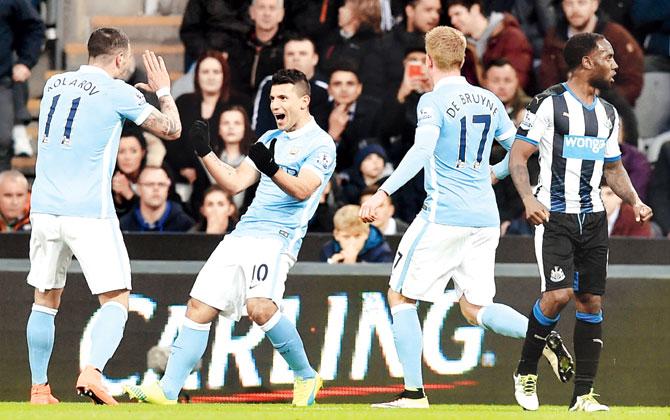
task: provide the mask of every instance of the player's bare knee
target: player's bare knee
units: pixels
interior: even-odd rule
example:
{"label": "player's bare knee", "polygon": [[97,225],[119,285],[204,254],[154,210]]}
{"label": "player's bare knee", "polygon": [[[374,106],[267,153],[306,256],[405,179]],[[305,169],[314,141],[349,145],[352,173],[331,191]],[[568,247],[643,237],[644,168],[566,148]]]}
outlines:
{"label": "player's bare knee", "polygon": [[247,310],[252,321],[258,325],[263,325],[268,322],[277,311],[278,309],[274,302],[269,299],[255,298],[257,299],[249,299],[247,302]]}
{"label": "player's bare knee", "polygon": [[192,321],[197,323],[204,324],[211,322],[218,314],[218,310],[195,298],[190,298],[187,305],[186,317]]}
{"label": "player's bare knee", "polygon": [[580,294],[575,294],[576,306],[577,311],[585,313],[590,313],[595,314],[601,311],[602,302],[602,298],[600,295],[596,295],[588,293],[582,293]]}
{"label": "player's bare knee", "polygon": [[402,304],[412,304],[416,303],[416,300],[408,298],[401,294],[389,288],[387,294],[388,300],[390,307],[393,307]]}
{"label": "player's bare knee", "polygon": [[127,309],[129,305],[129,294],[130,296],[129,290],[125,289],[115,290],[102,293],[98,295],[100,305],[103,305],[108,302],[116,302],[122,305]]}
{"label": "player's bare knee", "polygon": [[58,309],[60,305],[62,293],[63,289],[56,289],[46,290],[42,292],[35,288],[34,299],[34,303],[38,305],[54,309]]}
{"label": "player's bare knee", "polygon": [[565,289],[561,289],[544,292],[542,296],[540,304],[542,311],[546,316],[550,316],[552,317],[559,313],[567,304],[570,300],[572,296],[572,290],[567,288]]}

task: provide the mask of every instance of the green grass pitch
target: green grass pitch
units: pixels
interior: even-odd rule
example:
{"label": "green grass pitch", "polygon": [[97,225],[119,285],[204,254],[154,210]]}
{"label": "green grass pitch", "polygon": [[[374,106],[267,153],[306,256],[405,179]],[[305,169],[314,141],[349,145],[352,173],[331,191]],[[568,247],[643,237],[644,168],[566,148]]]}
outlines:
{"label": "green grass pitch", "polygon": [[175,406],[159,406],[131,403],[123,403],[115,407],[97,406],[87,403],[63,403],[52,406],[32,406],[27,403],[0,403],[0,419],[24,419],[47,420],[74,419],[79,420],[98,419],[121,420],[171,420],[175,419],[220,420],[240,419],[249,420],[287,420],[320,419],[337,420],[341,419],[372,420],[398,419],[405,420],[414,418],[423,420],[468,419],[547,419],[608,418],[613,420],[630,419],[670,419],[670,407],[612,407],[610,413],[568,413],[566,407],[552,406],[541,406],[538,412],[524,412],[517,406],[485,405],[433,405],[427,410],[394,410],[374,409],[362,404],[321,404],[308,408],[294,408],[286,404],[182,404]]}

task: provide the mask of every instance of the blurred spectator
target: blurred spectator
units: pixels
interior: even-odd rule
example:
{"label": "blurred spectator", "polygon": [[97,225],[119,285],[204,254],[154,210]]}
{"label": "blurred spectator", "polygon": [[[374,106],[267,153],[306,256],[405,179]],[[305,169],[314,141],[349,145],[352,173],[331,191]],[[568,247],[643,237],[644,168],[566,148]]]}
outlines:
{"label": "blurred spectator", "polygon": [[284,0],[252,0],[249,10],[249,15],[254,24],[244,39],[236,45],[229,55],[229,61],[232,65],[232,75],[233,85],[241,92],[251,97],[255,94],[262,80],[282,68],[282,50],[287,37],[280,25],[284,17]]}
{"label": "blurred spectator", "polygon": [[649,202],[654,212],[654,220],[661,228],[664,234],[670,238],[670,142],[665,142],[661,148],[658,159],[655,165],[653,174],[649,190]]}
{"label": "blurred spectator", "polygon": [[367,55],[379,38],[381,30],[380,28],[381,12],[379,0],[345,0],[343,5],[339,8],[338,19],[338,26],[330,31],[319,44],[320,68],[325,74],[329,74],[333,71],[335,66],[343,60],[350,62],[358,69],[363,58]]}
{"label": "blurred spectator", "polygon": [[26,178],[21,172],[14,170],[8,170],[0,172],[0,232],[13,232],[30,230],[31,226],[29,217],[30,209],[30,201],[29,184]]}
{"label": "blurred spectator", "polygon": [[[224,109],[233,104],[237,105],[248,106],[249,102],[248,98],[232,89],[229,66],[228,62],[220,52],[210,51],[200,57],[196,65],[196,75],[195,92],[183,95],[176,99],[176,104],[179,111],[182,127],[190,127],[195,120],[206,120],[209,124],[211,139],[217,138],[218,124],[220,116]],[[187,138],[188,129],[184,129],[182,136],[178,141],[168,141],[164,142],[167,151],[166,160],[170,167],[176,174],[176,188],[184,202],[189,202],[191,211],[194,215],[200,207],[204,191],[210,184],[208,176],[201,164],[197,159]]]}
{"label": "blurred spectator", "polygon": [[525,108],[529,103],[531,99],[520,86],[516,71],[505,57],[491,61],[485,68],[483,86],[494,93],[503,103],[511,120],[518,126],[523,118]]}
{"label": "blurred spectator", "polygon": [[615,60],[619,66],[615,77],[614,88],[630,105],[634,105],[642,89],[643,77],[643,56],[641,48],[631,34],[622,26],[609,20],[604,14],[598,12],[599,0],[563,0],[561,4],[563,13],[559,19],[556,27],[551,29],[545,38],[540,69],[540,87],[544,89],[561,82],[567,78],[567,65],[563,56],[563,49],[568,39],[575,34],[589,32],[599,33],[606,37],[613,47]]}
{"label": "blurred spectator", "polygon": [[249,30],[250,24],[247,20],[247,11],[249,0],[189,0],[186,6],[180,30],[180,37],[185,47],[185,70],[189,70],[193,62],[207,51],[213,50],[228,53]]}
{"label": "blurred spectator", "polygon": [[337,190],[338,186],[334,178],[331,178],[325,188],[320,198],[316,212],[308,224],[308,232],[333,232],[333,219],[335,211],[339,206],[336,198],[338,194],[333,190]]}
{"label": "blurred spectator", "polygon": [[359,72],[366,94],[381,99],[384,103],[390,97],[395,95],[403,79],[404,69],[402,65],[408,47],[419,45],[423,46],[425,33],[437,26],[440,20],[441,5],[439,0],[408,0],[405,9],[405,22],[394,27],[390,32],[386,33],[370,52],[363,58]]}
{"label": "blurred spectator", "polygon": [[131,211],[120,219],[120,227],[122,231],[157,232],[184,232],[190,229],[194,224],[193,219],[185,213],[180,204],[167,199],[171,181],[164,168],[147,166],[141,172],[138,181],[138,190],[139,200],[131,210]]}
{"label": "blurred spectator", "polygon": [[355,156],[358,151],[369,144],[378,143],[380,139],[382,112],[382,105],[379,100],[361,94],[363,87],[354,66],[344,63],[335,66],[328,83],[328,93],[332,99],[317,114],[322,121],[317,120],[318,124],[329,133],[336,143],[337,147],[337,158],[336,171],[340,172],[349,168],[353,165]]}
{"label": "blurred spectator", "polygon": [[[298,69],[305,74],[310,83],[311,92],[310,101],[310,111],[317,121],[323,121],[323,116],[318,114],[319,110],[323,110],[328,100],[328,85],[324,78],[316,70],[319,59],[314,42],[309,38],[302,36],[294,36],[288,39],[284,47],[283,57],[284,69]],[[255,98],[252,119],[252,127],[258,137],[267,131],[277,128],[276,122],[270,108],[270,93],[272,76],[268,75],[261,83]]]}
{"label": "blurred spectator", "polygon": [[31,139],[28,133],[27,127],[33,119],[27,108],[29,92],[28,81],[24,82],[14,82],[12,87],[14,106],[14,124],[12,130],[13,146],[14,156],[20,156],[29,157],[33,155],[33,151]]}
{"label": "blurred spectator", "polygon": [[483,69],[492,61],[499,58],[506,58],[515,69],[521,86],[525,89],[529,86],[533,55],[532,48],[526,36],[521,29],[518,21],[515,17],[508,13],[493,12],[488,15],[482,0],[448,0],[448,12],[453,26],[465,34],[468,42],[465,63],[462,69],[462,73],[470,83],[481,85],[483,80]]}
{"label": "blurred spectator", "polygon": [[335,212],[334,219],[333,239],[323,246],[321,254],[321,261],[331,263],[353,264],[359,262],[365,262],[376,263],[393,261],[393,252],[381,233],[375,226],[363,223],[358,215],[360,207],[356,205],[346,205]]}
{"label": "blurred spectator", "polygon": [[[387,196],[387,200],[375,211],[376,219],[372,224],[379,229],[384,236],[400,234],[405,232],[409,226],[409,225],[400,219],[393,217],[395,213],[395,207],[392,201],[391,197]],[[373,195],[379,189],[377,184],[366,187],[361,193],[359,201],[361,204]]]}
{"label": "blurred spectator", "polygon": [[[242,106],[235,105],[224,110],[221,115],[219,122],[217,139],[216,143],[212,145],[212,149],[217,156],[225,163],[233,167],[238,167],[247,155],[250,147],[256,139],[250,126],[248,115]],[[242,191],[234,196],[233,199],[236,207],[239,208],[244,204],[246,191]],[[214,178],[207,172],[211,182],[215,183]]]}
{"label": "blurred spectator", "polygon": [[316,42],[320,40],[333,29],[337,27],[338,10],[344,0],[287,0],[285,5],[286,9],[286,17],[284,23],[286,30],[299,35],[310,38]]}
{"label": "blurred spectator", "polygon": [[13,151],[12,131],[15,121],[15,117],[13,84],[25,82],[31,75],[31,68],[37,63],[44,38],[44,25],[39,16],[31,4],[24,0],[3,0],[0,4],[0,172],[10,168]]}
{"label": "blurred spectator", "polygon": [[214,185],[206,190],[200,212],[202,217],[201,221],[190,229],[194,232],[204,232],[208,234],[217,234],[222,235],[231,232],[235,226],[237,209],[230,195],[217,185]]}
{"label": "blurred spectator", "polygon": [[652,238],[651,223],[640,223],[635,221],[635,215],[633,207],[628,204],[624,204],[622,200],[613,192],[609,186],[604,185],[601,189],[601,195],[607,216],[608,220],[608,230],[609,236],[616,236],[637,237]]}
{"label": "blurred spectator", "polygon": [[388,159],[386,152],[382,146],[377,144],[371,144],[360,150],[356,153],[353,166],[349,170],[347,174],[349,178],[345,178],[342,183],[342,189],[344,201],[349,204],[359,203],[359,198],[363,190],[370,185],[377,184],[384,176],[385,165]]}
{"label": "blurred spectator", "polygon": [[619,144],[622,155],[622,162],[627,172],[632,184],[642,201],[646,202],[648,189],[652,174],[652,167],[645,155],[634,146],[625,141],[626,128],[627,122],[622,118],[620,118]]}
{"label": "blurred spectator", "polygon": [[133,128],[129,126],[125,126],[120,139],[116,169],[112,181],[112,193],[117,216],[120,217],[128,213],[139,200],[137,193],[137,182],[141,171],[146,166],[147,146],[141,130]]}

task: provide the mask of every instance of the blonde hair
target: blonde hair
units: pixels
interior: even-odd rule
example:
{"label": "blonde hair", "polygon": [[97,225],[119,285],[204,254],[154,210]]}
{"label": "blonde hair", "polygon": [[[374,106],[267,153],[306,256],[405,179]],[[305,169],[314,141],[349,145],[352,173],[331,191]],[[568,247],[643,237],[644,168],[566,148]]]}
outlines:
{"label": "blonde hair", "polygon": [[431,58],[435,66],[440,70],[444,71],[460,69],[463,63],[465,55],[466,41],[465,36],[458,30],[448,26],[437,26],[428,32],[425,37],[425,42],[427,55]]}
{"label": "blonde hair", "polygon": [[334,229],[340,231],[369,231],[369,225],[365,223],[360,219],[359,214],[360,206],[351,204],[352,205],[346,205],[337,210],[333,218]]}

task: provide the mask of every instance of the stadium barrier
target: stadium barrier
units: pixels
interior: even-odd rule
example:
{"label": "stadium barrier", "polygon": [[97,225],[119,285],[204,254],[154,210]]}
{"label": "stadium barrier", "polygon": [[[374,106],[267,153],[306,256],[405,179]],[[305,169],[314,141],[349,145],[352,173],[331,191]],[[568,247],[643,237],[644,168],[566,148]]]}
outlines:
{"label": "stadium barrier", "polygon": [[[394,347],[385,295],[390,267],[387,263],[340,266],[300,262],[290,272],[282,310],[296,322],[311,361],[327,381],[320,400],[324,402],[370,402],[384,400],[400,390],[402,372]],[[604,346],[596,387],[605,403],[616,405],[669,405],[667,387],[670,369],[666,354],[670,344],[670,315],[666,308],[670,292],[670,268],[666,265],[622,265],[612,261],[604,310],[605,321]],[[512,377],[523,342],[494,334],[466,323],[459,311],[453,290],[447,290],[442,301],[418,306],[425,333],[423,365],[425,383],[432,403],[514,403]],[[131,300],[131,310],[123,342],[105,370],[111,391],[119,395],[122,384],[158,376],[147,364],[147,352],[156,345],[169,346],[181,323],[189,290],[203,261],[156,261],[136,260],[132,262],[134,288]],[[260,330],[245,319],[235,324],[220,317],[212,326],[209,345],[200,368],[188,380],[186,390],[193,401],[228,402],[258,401],[283,402],[290,400],[292,376],[282,358],[273,349]],[[27,259],[0,259],[2,335],[0,366],[0,399],[15,401],[27,401],[30,384],[25,329],[33,292],[24,282],[29,264]],[[55,396],[67,401],[75,400],[74,383],[90,344],[90,330],[98,305],[90,294],[75,261],[56,321],[56,342],[48,376]],[[536,265],[529,263],[500,263],[496,265],[497,301],[506,303],[527,314],[539,292]],[[538,391],[543,404],[568,404],[573,385],[559,384],[546,363],[541,361]],[[564,310],[558,329],[571,349],[574,320],[574,304]],[[530,252],[516,248],[517,255]]]}

